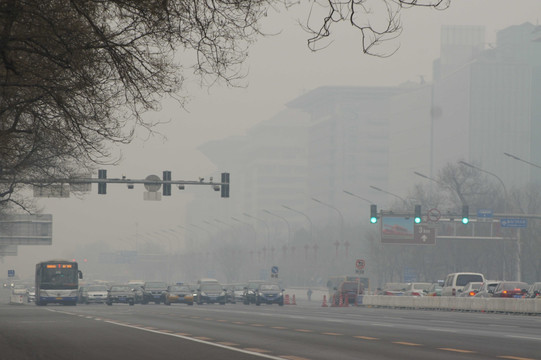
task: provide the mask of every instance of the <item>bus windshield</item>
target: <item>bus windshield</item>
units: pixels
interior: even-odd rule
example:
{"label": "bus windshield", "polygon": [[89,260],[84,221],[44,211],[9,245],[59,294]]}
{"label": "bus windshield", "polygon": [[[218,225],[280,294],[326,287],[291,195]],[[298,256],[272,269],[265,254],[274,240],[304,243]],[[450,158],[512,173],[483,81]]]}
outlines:
{"label": "bus windshield", "polygon": [[41,289],[70,289],[77,286],[78,282],[77,273],[77,269],[44,269],[41,276]]}

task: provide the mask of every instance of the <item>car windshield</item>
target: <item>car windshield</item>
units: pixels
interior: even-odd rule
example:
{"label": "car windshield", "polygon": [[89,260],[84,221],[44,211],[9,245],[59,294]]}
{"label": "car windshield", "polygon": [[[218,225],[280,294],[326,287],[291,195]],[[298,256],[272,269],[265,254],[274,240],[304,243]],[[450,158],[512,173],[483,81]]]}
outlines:
{"label": "car windshield", "polygon": [[112,286],[110,290],[112,292],[116,292],[131,291],[131,288],[129,286],[125,285],[115,285],[117,286]]}
{"label": "car windshield", "polygon": [[456,280],[456,285],[459,286],[464,286],[471,282],[483,282],[483,278],[481,275],[475,274],[462,274],[458,276]]}
{"label": "car windshield", "polygon": [[482,285],[482,283],[470,283],[469,286],[472,289],[480,289]]}
{"label": "car windshield", "polygon": [[185,286],[171,286],[169,289],[169,291],[188,291],[188,292],[190,291],[189,287]]}
{"label": "car windshield", "polygon": [[145,287],[149,289],[162,289],[167,287],[167,285],[163,282],[149,282],[145,284]]}
{"label": "car windshield", "polygon": [[272,284],[263,284],[265,285],[261,285],[260,288],[261,291],[280,291],[280,289],[278,285]]}
{"label": "car windshield", "polygon": [[106,286],[98,285],[94,286],[91,286],[86,289],[88,291],[107,291],[107,290]]}
{"label": "car windshield", "polygon": [[201,286],[201,290],[204,291],[222,291],[222,288],[220,284],[213,283],[215,284],[202,284]]}

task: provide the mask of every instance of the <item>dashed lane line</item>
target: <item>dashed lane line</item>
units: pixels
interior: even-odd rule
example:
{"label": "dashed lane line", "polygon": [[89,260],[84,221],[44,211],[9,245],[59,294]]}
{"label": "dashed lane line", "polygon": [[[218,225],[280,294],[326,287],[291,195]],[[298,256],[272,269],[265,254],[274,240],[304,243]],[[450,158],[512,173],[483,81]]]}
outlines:
{"label": "dashed lane line", "polygon": [[448,351],[452,352],[463,353],[477,353],[474,351],[462,349],[448,348],[438,348],[438,350]]}
{"label": "dashed lane line", "polygon": [[394,344],[409,346],[422,346],[422,344],[408,342],[404,342],[399,341],[395,342],[391,342]]}
{"label": "dashed lane line", "polygon": [[497,357],[502,359],[517,360],[534,360],[536,359],[520,357],[512,356],[499,356]]}
{"label": "dashed lane line", "polygon": [[373,337],[365,336],[352,336],[355,338],[366,340],[379,340],[381,339]]}

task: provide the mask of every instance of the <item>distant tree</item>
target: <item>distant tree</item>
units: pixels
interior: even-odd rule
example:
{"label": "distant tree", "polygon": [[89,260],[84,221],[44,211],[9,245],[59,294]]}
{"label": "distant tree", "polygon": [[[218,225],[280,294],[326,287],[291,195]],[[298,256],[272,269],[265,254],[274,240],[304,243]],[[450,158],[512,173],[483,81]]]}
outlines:
{"label": "distant tree", "polygon": [[[16,195],[20,184],[35,179],[50,179],[69,178],[100,163],[113,162],[118,158],[110,150],[111,143],[130,143],[136,127],[153,128],[155,124],[141,117],[144,112],[158,109],[163,96],[173,97],[183,104],[187,94],[183,93],[183,82],[189,71],[199,75],[205,85],[220,80],[230,84],[243,77],[242,67],[249,45],[260,35],[259,22],[270,7],[291,6],[297,3],[290,0],[167,0],[161,1],[139,0],[5,0],[0,3],[0,175],[4,181],[0,186],[0,204],[14,203],[24,207],[24,201]],[[323,17],[323,24],[308,43],[313,50],[318,41],[328,37],[333,23],[347,20],[362,33],[362,48],[367,54],[389,36],[396,36],[400,31],[399,13],[403,7],[420,6],[445,7],[448,0],[348,0],[314,0],[313,5],[328,11],[328,15]],[[360,15],[381,16],[383,26],[371,19]],[[382,13],[377,5],[384,7]]]}

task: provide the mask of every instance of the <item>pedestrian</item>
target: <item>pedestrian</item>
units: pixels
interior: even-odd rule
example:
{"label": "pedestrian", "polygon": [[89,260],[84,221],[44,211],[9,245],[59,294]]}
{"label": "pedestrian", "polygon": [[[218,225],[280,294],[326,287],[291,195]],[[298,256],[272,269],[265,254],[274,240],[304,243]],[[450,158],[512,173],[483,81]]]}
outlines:
{"label": "pedestrian", "polygon": [[309,288],[307,292],[308,301],[311,301],[312,292],[313,291]]}

